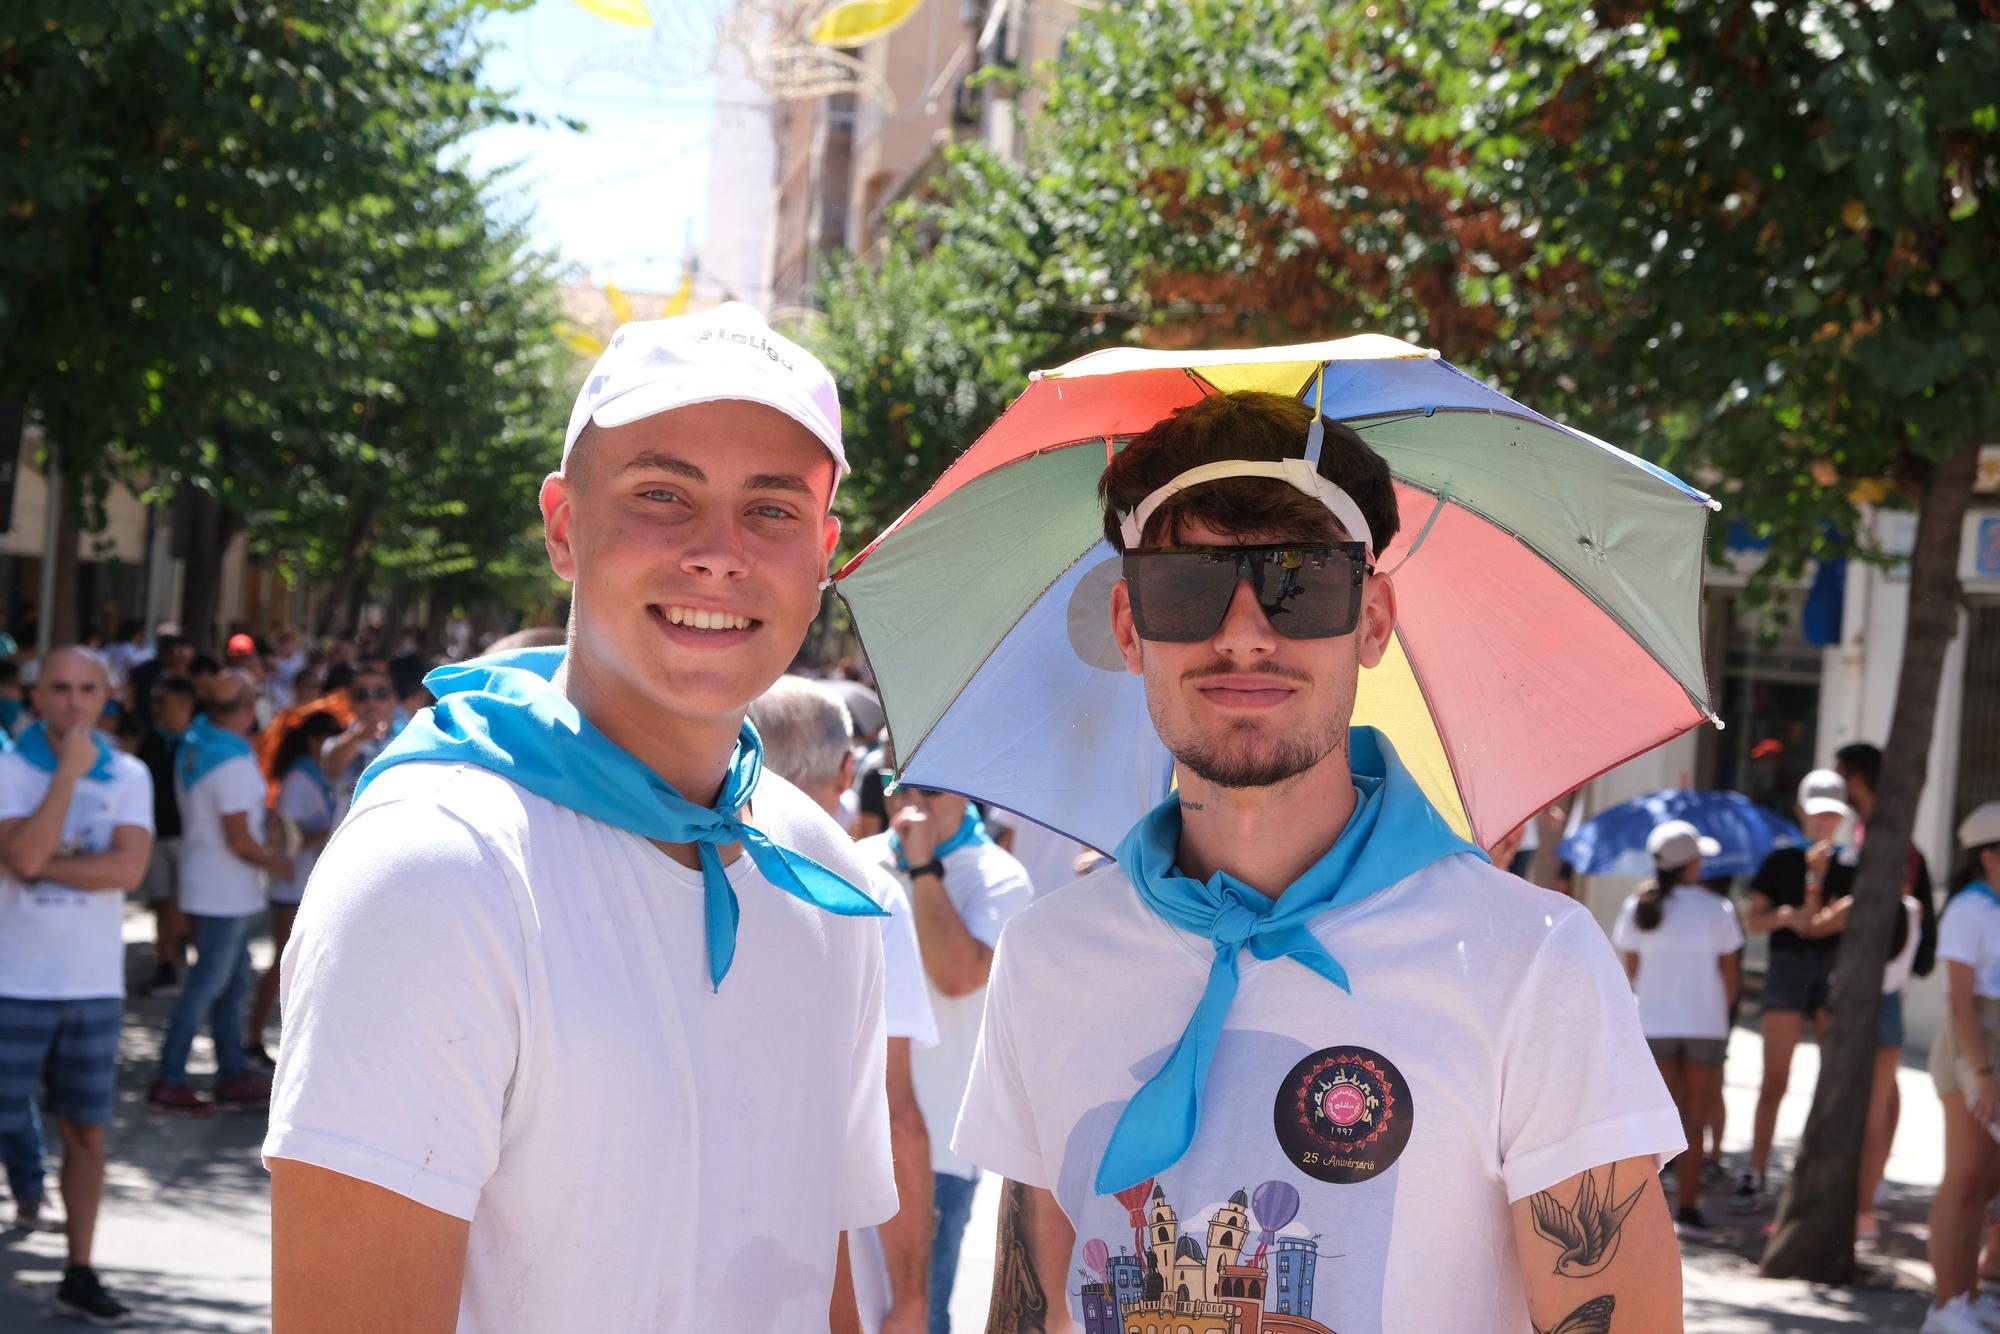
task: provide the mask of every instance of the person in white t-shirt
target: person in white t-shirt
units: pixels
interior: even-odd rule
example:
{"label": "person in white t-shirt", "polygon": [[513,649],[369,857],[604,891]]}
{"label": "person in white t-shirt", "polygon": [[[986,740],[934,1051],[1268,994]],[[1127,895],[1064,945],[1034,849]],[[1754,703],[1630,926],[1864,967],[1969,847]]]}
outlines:
{"label": "person in white t-shirt", "polygon": [[[1359,670],[1380,663],[1396,626],[1395,590],[1368,562],[1397,532],[1397,502],[1388,469],[1349,428],[1325,424],[1297,397],[1232,391],[1205,397],[1135,437],[1102,476],[1106,536],[1124,555],[1108,614],[1127,670],[1143,677],[1151,720],[1178,764],[1178,790],[1125,836],[1113,866],[1043,897],[1009,923],[993,965],[983,1035],[954,1140],[959,1153],[1004,1175],[990,1332],[1036,1329],[1057,1305],[1082,1329],[1278,1328],[1315,1334],[1509,1334],[1538,1329],[1681,1330],[1678,1248],[1655,1172],[1686,1143],[1614,954],[1589,912],[1494,868],[1441,817],[1378,730],[1351,724]],[[1303,453],[1316,468],[1247,475]]]}
{"label": "person in white t-shirt", "polygon": [[278,999],[281,972],[276,961],[287,947],[298,907],[320,852],[330,837],[340,806],[334,787],[319,764],[322,745],[343,731],[335,715],[329,710],[317,710],[303,717],[282,739],[270,766],[279,784],[274,810],[285,832],[284,841],[294,860],[290,877],[272,879],[268,885],[274,964],[257,981],[246,1029],[245,1054],[265,1069],[274,1065],[263,1046],[263,1036]]}
{"label": "person in white t-shirt", "polygon": [[[908,894],[903,884],[883,868],[871,865],[869,891],[890,915],[881,919],[888,1043],[887,1078],[891,1139],[900,1208],[890,1221],[849,1235],[849,1258],[863,1334],[923,1334],[929,1317],[928,1287],[932,1234],[931,1139],[911,1076],[912,1052],[936,1046],[938,1035]],[[787,674],[752,704],[748,715],[764,739],[767,768],[792,783],[837,821],[856,765],[852,719],[840,694],[820,682]]]}
{"label": "person in white t-shirt", "polygon": [[1921,1329],[1927,1334],[1975,1334],[2000,1322],[2000,1303],[1978,1289],[1978,1254],[1988,1206],[2000,1177],[2000,1038],[2000,802],[1987,802],[1967,814],[1958,832],[1967,862],[1939,920],[1936,958],[1946,964],[1949,1018],[1934,1040],[1929,1067],[1940,1097],[1945,1129],[1945,1167],[1929,1214],[1929,1255],[1934,1271],[1934,1302]]}
{"label": "person in white t-shirt", "polygon": [[[147,1095],[150,1113],[208,1117],[218,1110],[262,1111],[268,1104],[271,1085],[263,1075],[248,1069],[244,1024],[251,983],[249,935],[266,906],[265,877],[288,880],[294,868],[289,856],[266,845],[267,785],[247,736],[255,726],[256,684],[244,671],[229,669],[219,673],[209,692],[205,712],[189,727],[175,755],[174,773],[183,828],[180,852],[180,903],[193,928],[196,955],[162,1041],[159,1072]],[[193,1041],[205,1020],[214,1040],[217,1068],[212,1098],[190,1087],[186,1068]]]}
{"label": "person in white t-shirt", "polygon": [[293,1334],[345,1331],[790,1331],[855,1325],[852,1289],[836,1284],[844,1236],[897,1213],[887,1114],[882,916],[850,841],[810,799],[763,767],[761,742],[744,712],[793,660],[814,617],[840,526],[829,510],[845,462],[834,381],[812,356],[734,302],[701,314],[621,325],[580,391],[560,462],[539,495],[552,568],[573,587],[568,644],[438,668],[425,681],[435,698],[376,759],[318,863],[282,968],[286,1028],[264,1154],[272,1175],[274,1325]]}
{"label": "person in white t-shirt", "polygon": [[0,1135],[26,1127],[44,1075],[63,1148],[60,1178],[66,1214],[67,1266],[53,1301],[58,1312],[109,1325],[125,1322],[127,1308],[105,1292],[90,1262],[106,1170],[105,1127],[112,1118],[124,991],[123,898],[144,876],[153,833],[152,785],[145,765],[92,730],[109,694],[109,680],[95,654],[64,647],[46,656],[34,692],[41,719],[22,732],[19,745],[0,756],[0,954]]}
{"label": "person in white t-shirt", "polygon": [[1033,901],[1033,889],[1020,863],[991,839],[978,812],[961,796],[904,787],[888,798],[890,829],[860,842],[861,855],[906,888],[912,903],[939,1040],[934,1047],[911,1055],[916,1092],[927,1124],[938,1129],[930,1141],[936,1223],[931,1244],[929,1323],[930,1334],[949,1334],[949,1303],[978,1176],[977,1165],[951,1148],[949,1132],[965,1092],[977,1044],[993,950],[1007,921]]}
{"label": "person in white t-shirt", "polygon": [[1700,1208],[1702,1126],[1719,1091],[1730,1030],[1730,1014],[1738,989],[1738,952],[1745,942],[1740,924],[1728,899],[1709,890],[1702,881],[1702,858],[1719,855],[1720,845],[1685,820],[1667,820],[1654,828],[1646,843],[1656,869],[1656,880],[1626,900],[1611,936],[1636,989],[1641,1028],[1680,1114],[1690,1149],[1678,1162],[1676,1224],[1703,1231],[1709,1226]]}

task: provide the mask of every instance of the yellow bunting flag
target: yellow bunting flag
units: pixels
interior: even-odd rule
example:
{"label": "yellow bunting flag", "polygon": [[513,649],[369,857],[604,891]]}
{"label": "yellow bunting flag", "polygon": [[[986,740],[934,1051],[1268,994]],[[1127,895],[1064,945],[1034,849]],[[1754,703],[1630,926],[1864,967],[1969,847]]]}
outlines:
{"label": "yellow bunting flag", "polygon": [[615,23],[641,28],[652,28],[655,20],[643,0],[574,0],[579,7],[599,17]]}
{"label": "yellow bunting flag", "polygon": [[911,17],[923,0],[845,0],[831,7],[813,27],[809,35],[812,42],[832,47],[847,47],[859,45],[889,32]]}

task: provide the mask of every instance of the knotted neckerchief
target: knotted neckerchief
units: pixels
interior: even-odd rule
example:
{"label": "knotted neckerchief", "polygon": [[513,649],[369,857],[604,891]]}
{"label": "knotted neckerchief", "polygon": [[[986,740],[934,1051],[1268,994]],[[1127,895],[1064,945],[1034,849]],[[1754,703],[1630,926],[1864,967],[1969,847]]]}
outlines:
{"label": "knotted neckerchief", "polygon": [[[24,759],[43,772],[53,774],[58,769],[58,759],[48,738],[45,721],[38,719],[22,732],[14,743]],[[105,782],[112,776],[114,749],[103,734],[93,731],[93,738],[96,748],[96,758],[86,776],[90,781]]]}
{"label": "knotted neckerchief", "polygon": [[1351,991],[1346,971],[1308,927],[1318,914],[1360,901],[1447,856],[1468,851],[1485,859],[1487,854],[1457,835],[1433,806],[1382,735],[1370,726],[1349,729],[1349,761],[1358,801],[1335,845],[1275,900],[1220,871],[1201,883],[1174,868],[1182,822],[1177,797],[1171,797],[1139,821],[1118,848],[1116,860],[1144,903],[1168,923],[1212,941],[1216,954],[1202,997],[1166,1064],[1133,1095],[1112,1132],[1095,1180],[1096,1194],[1109,1195],[1164,1172],[1185,1154],[1197,1134],[1209,1066],[1239,984],[1238,953],[1244,948],[1263,961],[1288,956],[1338,987]]}
{"label": "knotted neckerchief", "polygon": [[216,726],[204,715],[197,715],[177,746],[174,760],[176,781],[183,790],[191,789],[204,777],[222,764],[237,758],[255,756],[254,748],[247,738]]}
{"label": "knotted neckerchief", "polygon": [[[968,802],[963,819],[958,829],[934,850],[932,859],[941,861],[945,856],[964,847],[979,844],[990,844],[994,842],[974,807]],[[906,873],[911,869],[905,856],[899,836],[892,830],[888,839],[897,867]]]}
{"label": "knotted neckerchief", "polygon": [[435,669],[424,680],[438,703],[420,712],[365,770],[355,790],[356,799],[386,768],[412,761],[461,762],[487,769],[556,804],[650,840],[696,845],[704,882],[704,918],[711,983],[718,990],[733,961],[740,908],[720,857],[720,846],[741,843],[766,881],[797,898],[842,916],[886,916],[868,895],[803,854],[780,847],[735,814],[748,802],[761,777],[762,743],[754,727],[745,720],[714,808],[697,806],[587,720],[552,682],[566,650],[548,647],[489,657]]}

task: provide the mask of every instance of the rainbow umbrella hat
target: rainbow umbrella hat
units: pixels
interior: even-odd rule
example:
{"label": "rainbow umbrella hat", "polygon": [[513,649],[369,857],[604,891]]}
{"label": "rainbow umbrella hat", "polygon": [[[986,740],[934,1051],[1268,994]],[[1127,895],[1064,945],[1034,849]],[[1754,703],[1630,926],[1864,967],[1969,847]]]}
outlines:
{"label": "rainbow umbrella hat", "polygon": [[1457,831],[1487,847],[1552,798],[1713,717],[1700,642],[1705,529],[1715,501],[1647,462],[1532,411],[1425,350],[1379,335],[1276,348],[1209,352],[1101,351],[1033,376],[1028,388],[920,501],[836,576],[879,683],[903,782],[985,799],[1102,850],[1171,791],[1174,763],[1152,729],[1141,680],[1126,673],[1109,631],[1109,595],[1121,565],[1104,537],[1096,485],[1111,454],[1173,410],[1220,391],[1259,390],[1298,395],[1356,431],[1393,470],[1402,529],[1376,564],[1397,581],[1399,626],[1382,665],[1362,673],[1353,721],[1378,727]]}

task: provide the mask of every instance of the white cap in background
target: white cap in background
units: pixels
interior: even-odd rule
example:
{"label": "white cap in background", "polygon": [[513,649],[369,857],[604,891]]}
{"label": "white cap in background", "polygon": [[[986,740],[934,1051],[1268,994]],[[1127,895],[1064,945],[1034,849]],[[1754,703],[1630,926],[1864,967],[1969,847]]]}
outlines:
{"label": "white cap in background", "polygon": [[1697,858],[1712,858],[1721,854],[1721,845],[1714,839],[1701,835],[1694,825],[1684,820],[1669,820],[1657,825],[1648,836],[1646,850],[1661,871],[1679,870]]}
{"label": "white cap in background", "polygon": [[784,413],[813,433],[833,456],[840,474],[849,471],[842,441],[838,393],[833,378],[818,359],[792,341],[772,331],[757,310],[732,301],[707,311],[659,320],[630,322],[619,327],[589,374],[575,404],[563,447],[564,466],[586,424],[616,427],[676,409],[713,401],[738,400],[760,404]]}
{"label": "white cap in background", "polygon": [[1837,772],[1829,769],[1819,769],[1810,772],[1802,779],[1798,789],[1797,803],[1804,815],[1837,814],[1844,818],[1852,816],[1853,812],[1847,801],[1846,783]]}
{"label": "white cap in background", "polygon": [[2000,801],[1988,801],[1977,807],[1966,816],[1959,827],[1958,836],[1962,848],[1971,849],[2000,843]]}

